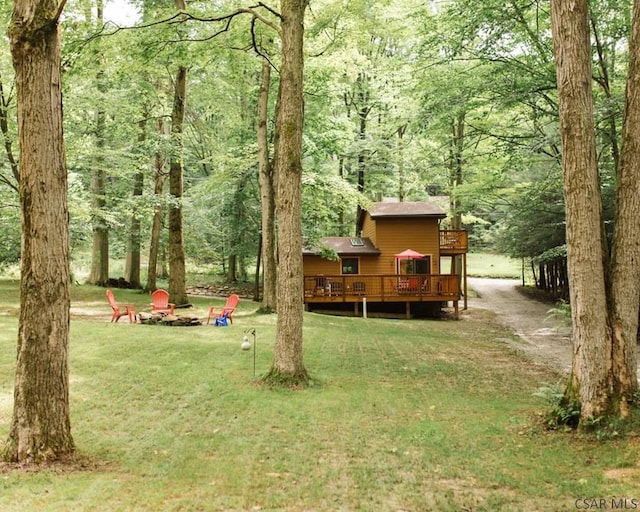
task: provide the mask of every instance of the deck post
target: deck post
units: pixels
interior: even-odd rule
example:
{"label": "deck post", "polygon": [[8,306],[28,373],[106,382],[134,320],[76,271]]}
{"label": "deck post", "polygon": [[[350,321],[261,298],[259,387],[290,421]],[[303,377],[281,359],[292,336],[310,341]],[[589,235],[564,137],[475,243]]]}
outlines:
{"label": "deck post", "polygon": [[406,307],[406,318],[409,319],[411,318],[410,307],[410,302],[408,301],[405,303]]}
{"label": "deck post", "polygon": [[456,320],[459,320],[459,311],[458,300],[454,300],[456,301],[453,301],[454,307],[454,311],[455,311],[454,315]]}
{"label": "deck post", "polygon": [[463,252],[463,276],[464,280],[463,287],[464,298],[463,299],[463,309],[466,310],[468,309],[467,286],[467,254]]}

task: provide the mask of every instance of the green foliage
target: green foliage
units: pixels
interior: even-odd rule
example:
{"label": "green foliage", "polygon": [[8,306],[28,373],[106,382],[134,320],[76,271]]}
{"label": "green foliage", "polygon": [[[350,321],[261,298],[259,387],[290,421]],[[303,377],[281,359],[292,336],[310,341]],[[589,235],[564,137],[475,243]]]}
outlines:
{"label": "green foliage", "polygon": [[321,244],[320,251],[320,256],[324,259],[328,260],[329,261],[340,261],[340,258],[337,252],[333,249],[325,244]]}
{"label": "green foliage", "polygon": [[20,216],[17,206],[5,205],[2,209],[2,221],[0,224],[0,272],[8,265],[15,263],[19,260],[21,247],[20,240]]}
{"label": "green foliage", "polygon": [[544,423],[547,428],[552,429],[567,427],[574,429],[578,426],[580,419],[581,406],[580,403],[571,399],[566,396],[566,383],[563,378],[555,384],[545,384],[538,389],[533,395],[543,399],[549,408],[544,417]]}
{"label": "green foliage", "polygon": [[[556,92],[548,11],[538,3],[473,0],[419,3],[322,0],[309,5],[306,27],[304,164],[303,169],[303,231],[305,239],[354,234],[356,206],[387,197],[420,200],[429,198],[427,191],[455,198],[473,246],[491,249],[518,258],[545,257],[565,242]],[[279,62],[277,33],[262,21],[252,26],[250,15],[236,16],[227,28],[216,22],[154,23],[176,13],[172,2],[149,1],[135,2],[147,27],[129,31],[101,25],[91,1],[70,1],[65,7],[63,47],[66,151],[70,176],[71,235],[74,252],[90,245],[92,224],[104,223],[109,227],[112,256],[125,257],[132,217],[141,220],[143,253],[147,250],[153,209],[157,203],[170,207],[167,190],[158,198],[153,192],[155,156],[166,158],[172,153],[168,121],[172,99],[171,79],[179,62],[190,63],[184,145],[185,190],[183,198],[186,254],[196,263],[220,263],[232,254],[247,260],[257,255],[260,230],[257,182],[256,113],[261,59],[252,48],[252,36],[273,64],[268,126],[272,143]],[[594,93],[597,114],[598,152],[607,229],[611,227],[616,169],[613,142],[618,137],[621,121],[630,5],[622,1],[592,2],[593,22],[603,46],[603,60],[594,52]],[[18,222],[7,204],[18,204],[4,153],[0,162],[0,209],[8,222],[0,227],[0,260],[15,261],[19,250]],[[8,134],[16,149],[15,100],[7,39],[0,55],[0,78],[9,101]],[[238,8],[238,2],[188,2],[187,7],[193,14],[210,19]],[[96,169],[104,171],[107,182],[103,208],[97,208],[89,187]],[[132,198],[133,181],[140,172],[144,177],[143,195]],[[457,142],[452,136],[452,122],[461,119],[463,136]],[[11,2],[0,3],[0,20],[9,21]],[[454,175],[457,149],[464,178],[459,183]],[[98,113],[104,113],[104,137],[98,139]],[[260,14],[277,24],[278,18],[260,5]]]}
{"label": "green foliage", "polygon": [[564,300],[559,300],[554,307],[548,310],[546,317],[548,319],[552,319],[560,322],[565,325],[571,325],[571,306],[569,302]]}

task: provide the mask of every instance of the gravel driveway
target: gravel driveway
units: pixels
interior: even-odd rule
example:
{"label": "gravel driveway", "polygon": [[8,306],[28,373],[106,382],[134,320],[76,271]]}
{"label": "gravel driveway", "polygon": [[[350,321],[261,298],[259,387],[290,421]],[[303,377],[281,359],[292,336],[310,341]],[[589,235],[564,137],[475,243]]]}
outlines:
{"label": "gravel driveway", "polygon": [[571,328],[561,325],[559,321],[549,317],[548,312],[551,306],[527,297],[518,291],[519,280],[476,278],[468,278],[468,284],[479,297],[469,297],[469,307],[487,309],[496,313],[498,321],[512,330],[523,342],[514,343],[514,347],[535,359],[543,362],[563,372],[569,372],[571,368],[572,349],[571,340]]}

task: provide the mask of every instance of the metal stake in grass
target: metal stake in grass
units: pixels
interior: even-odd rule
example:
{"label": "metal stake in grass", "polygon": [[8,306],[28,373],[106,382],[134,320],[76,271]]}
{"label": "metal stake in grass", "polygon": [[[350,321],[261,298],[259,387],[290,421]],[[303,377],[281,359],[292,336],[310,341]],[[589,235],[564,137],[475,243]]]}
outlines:
{"label": "metal stake in grass", "polygon": [[256,332],[255,328],[250,328],[245,330],[244,331],[243,336],[243,340],[241,344],[241,349],[245,351],[250,350],[252,344],[249,340],[249,335],[253,335],[253,375],[255,378],[256,372]]}

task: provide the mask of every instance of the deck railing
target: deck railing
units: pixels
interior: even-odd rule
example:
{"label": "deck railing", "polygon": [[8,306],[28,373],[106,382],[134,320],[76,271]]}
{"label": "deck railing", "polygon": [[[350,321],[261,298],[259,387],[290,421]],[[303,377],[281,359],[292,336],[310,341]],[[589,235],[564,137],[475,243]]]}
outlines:
{"label": "deck railing", "polygon": [[391,274],[387,275],[310,275],[304,276],[304,302],[356,302],[365,297],[370,301],[377,302],[394,301],[440,301],[458,300],[460,296],[459,279],[458,275],[424,274],[418,274],[402,275]]}
{"label": "deck railing", "polygon": [[467,252],[468,248],[468,234],[466,230],[440,230],[440,249],[441,253],[454,253],[461,254]]}

